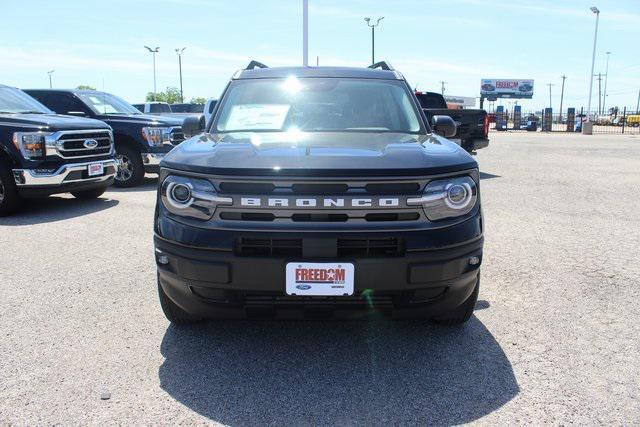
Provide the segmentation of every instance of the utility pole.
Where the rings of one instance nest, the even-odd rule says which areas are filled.
[[[156,100],[157,95],[156,82],[156,53],[158,53],[159,49],[159,47],[154,48],[156,49],[151,49],[151,48],[147,46],[143,46],[151,53],[152,53],[153,59],[153,88],[154,86],[153,94],[153,98],[155,102]]]
[[[637,115],[639,111],[640,113],[640,91],[639,89],[637,102],[636,109],[636,113]]]
[[[444,81],[440,81],[441,85],[441,93],[444,97],[445,88],[445,84],[449,82]]]
[[[549,108],[552,108],[552,87],[555,84],[549,83],[547,85],[549,88]]]
[[[308,66],[308,0],[303,0],[303,62],[303,66],[306,67]]]
[[[612,52],[608,51],[606,53],[607,57],[606,61],[605,78],[604,89],[603,100],[603,104],[602,106],[603,114],[606,109],[606,102],[607,90],[608,76],[609,58],[611,53]]]
[[[563,98],[565,85],[565,81],[567,77],[564,75],[561,76],[562,80],[561,95],[559,112],[560,114],[560,123],[562,123],[562,119],[563,109],[562,111],[563,103]]]
[[[600,10],[594,6],[589,9],[596,15],[595,31],[594,36],[591,69],[590,75],[589,96],[588,100],[587,117],[587,121],[590,122],[590,113],[592,93],[595,56],[596,52],[597,38],[599,18]]]
[[[52,75],[55,71],[56,70],[51,70],[47,72],[49,78],[50,88],[52,88]]]
[[[599,115],[602,114],[601,108],[602,104],[601,95],[602,95],[601,88],[602,74],[600,73],[597,74],[593,77],[597,76],[598,84],[598,113]]]
[[[184,103],[183,88],[182,70],[181,63],[181,57],[186,47],[182,47],[184,48],[176,48],[175,50],[178,56],[179,64],[179,75],[180,85],[181,103]]]
[[[375,64],[375,28],[379,25],[380,21],[384,19],[384,17],[381,17],[377,18],[376,23],[372,25],[372,19],[368,17],[364,18],[364,19],[367,24],[371,29],[372,42],[371,47],[372,51],[371,54],[372,60],[372,65]]]

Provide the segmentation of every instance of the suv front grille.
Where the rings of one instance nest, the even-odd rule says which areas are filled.
[[[404,255],[404,245],[402,239],[391,237],[382,237],[378,238],[339,238],[335,239],[336,249],[337,256],[345,258],[354,257],[395,257]],[[296,239],[264,238],[238,238],[236,246],[236,252],[238,256],[253,257],[303,257],[303,242],[301,238]]]
[[[58,155],[64,158],[81,158],[103,156],[111,154],[113,147],[113,143],[111,133],[107,130],[88,130],[86,131],[61,131],[57,137],[55,144]],[[85,146],[86,141],[94,141],[98,144],[94,147],[89,147]]]

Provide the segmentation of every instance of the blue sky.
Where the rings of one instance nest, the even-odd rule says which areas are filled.
[[[376,58],[388,60],[421,90],[439,90],[441,80],[447,81],[446,92],[453,95],[478,96],[481,78],[533,78],[536,82],[534,100],[521,102],[527,110],[548,105],[548,83],[553,83],[553,105],[558,107],[562,74],[567,75],[564,106],[587,105],[588,82],[595,17],[588,8],[595,4],[601,11],[595,73],[605,70],[605,51],[611,51],[607,104],[635,107],[640,83],[640,0],[553,1],[545,0],[310,0],[310,63],[319,56],[321,65],[366,66],[370,60],[370,33],[362,17],[385,16],[376,34]],[[152,60],[142,45],[160,46],[157,62],[158,89],[178,85],[177,47],[187,47],[183,58],[184,96],[217,97],[234,71],[254,58],[271,65],[297,65],[301,63],[301,0],[138,0],[28,1],[0,0],[3,20],[0,30],[0,82],[24,88],[48,87],[47,70],[55,69],[53,76],[54,87],[74,87],[80,84],[89,84],[121,96],[132,102],[139,102],[152,87]],[[597,105],[597,81],[592,104]]]

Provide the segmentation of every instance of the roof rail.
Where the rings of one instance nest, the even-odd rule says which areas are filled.
[[[378,62],[369,66],[368,67],[368,68],[375,69],[379,68],[383,70],[395,71],[395,70],[391,65],[391,64],[385,61],[381,61],[379,62]]]
[[[268,68],[266,65],[260,62],[253,60],[246,66],[245,70],[251,70],[257,68]]]

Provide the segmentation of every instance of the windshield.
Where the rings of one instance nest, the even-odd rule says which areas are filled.
[[[19,89],[8,87],[0,87],[0,113],[30,113],[53,114],[53,112],[36,100]]]
[[[403,82],[391,80],[338,78],[300,78],[290,77],[285,79],[273,79],[239,80],[232,82],[223,101],[221,110],[213,129],[219,132],[256,131],[319,131],[388,132],[417,133],[421,131],[421,126],[407,88]]]
[[[88,105],[96,114],[141,114],[141,112],[124,100],[114,95],[102,92],[94,92],[90,93],[77,93],[84,103]]]

